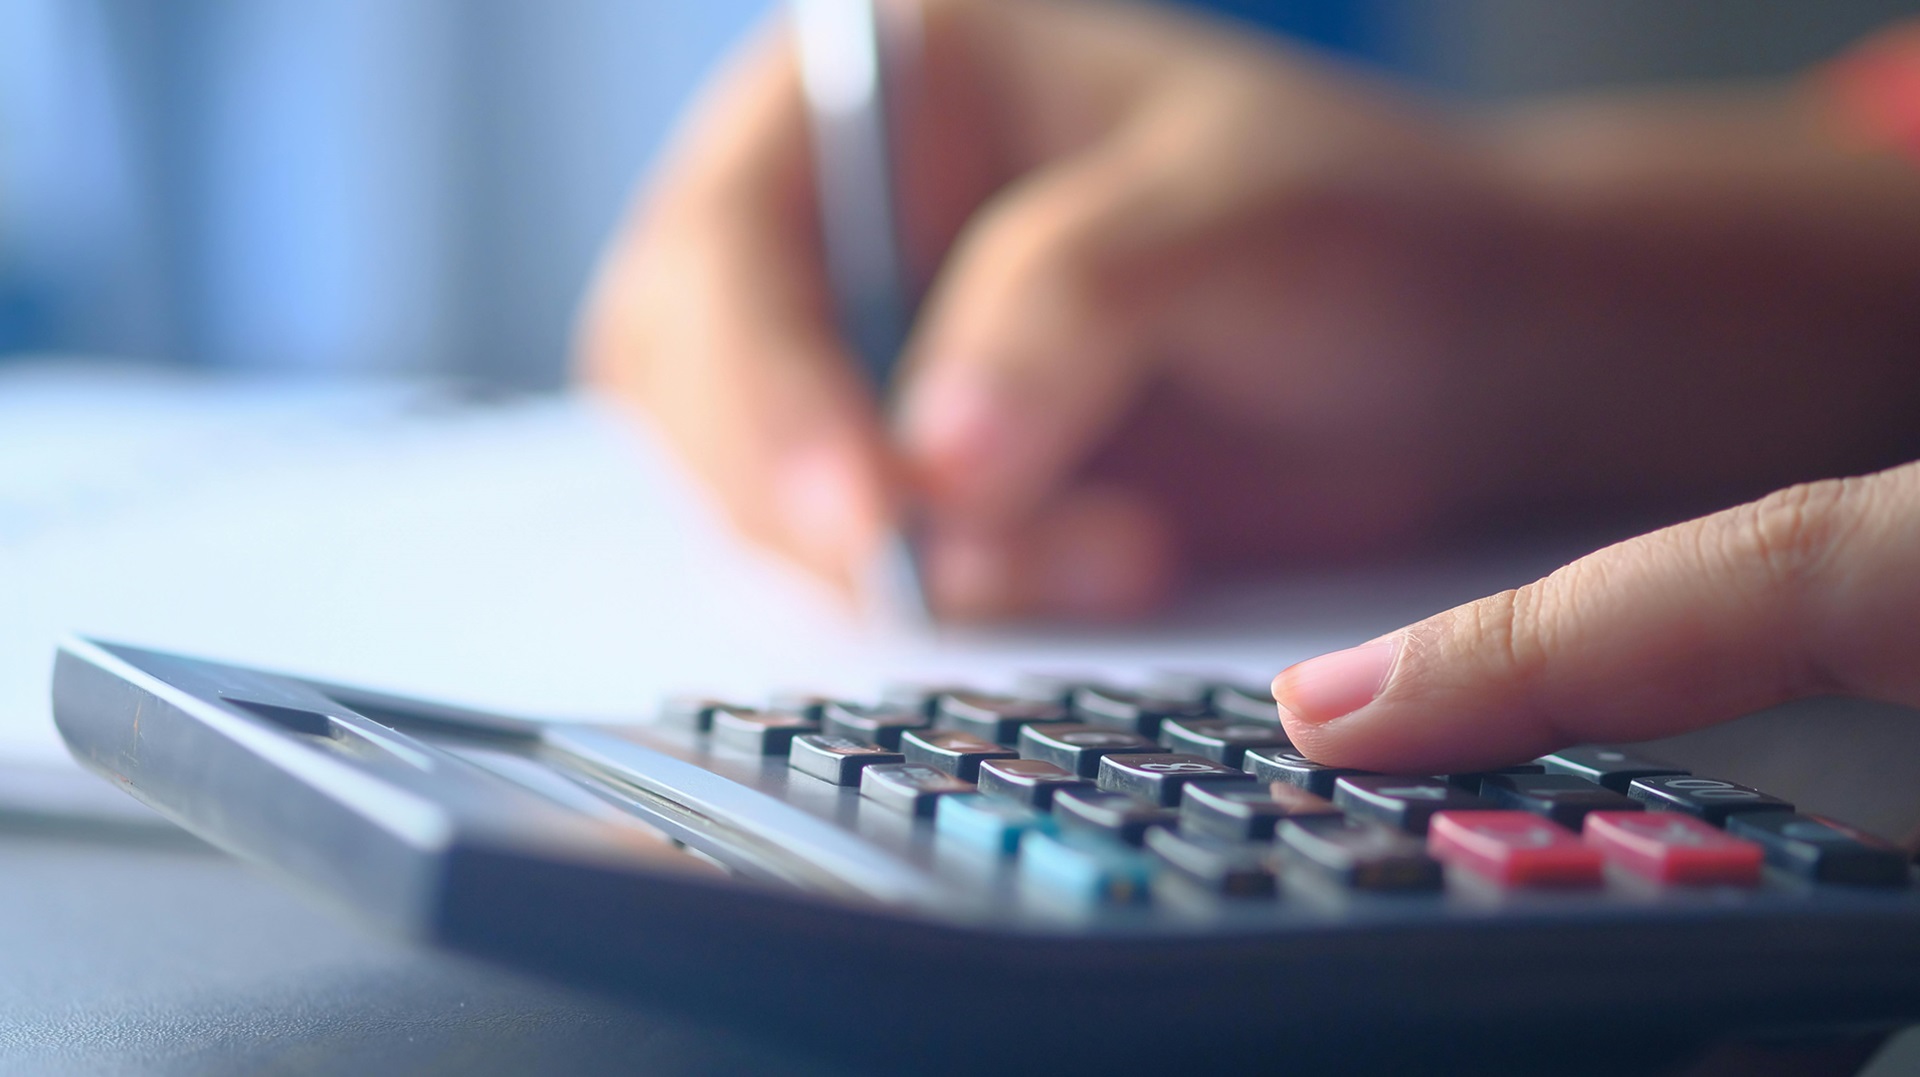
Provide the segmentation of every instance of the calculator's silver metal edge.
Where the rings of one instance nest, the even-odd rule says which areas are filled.
[[[586,724],[550,726],[543,739],[547,747],[599,765],[616,768],[638,787],[738,829],[778,841],[860,891],[877,899],[923,905],[938,904],[941,890],[934,880],[829,822],[817,818],[785,802],[703,768]]]

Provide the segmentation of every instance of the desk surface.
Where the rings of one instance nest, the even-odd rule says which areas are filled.
[[[657,1017],[448,957],[389,942],[222,854],[181,841],[142,845],[0,830],[0,1074],[227,1074],[713,1074],[778,1073],[807,1077],[837,1072],[676,1018]]]

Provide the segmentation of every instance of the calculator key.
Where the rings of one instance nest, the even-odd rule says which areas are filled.
[[[901,750],[907,762],[931,766],[969,782],[976,779],[981,762],[988,759],[1010,759],[1016,757],[1016,753],[999,745],[967,733],[938,730],[907,730],[901,736]]]
[[[1451,785],[1471,793],[1481,793],[1483,785],[1488,779],[1499,776],[1524,775],[1535,775],[1544,773],[1545,768],[1537,763],[1524,763],[1492,770],[1445,775],[1445,780]]]
[[[1568,774],[1599,784],[1615,792],[1626,794],[1629,786],[1635,779],[1665,775],[1688,775],[1690,771],[1639,755],[1626,749],[1608,746],[1579,746],[1565,749],[1542,757],[1537,761],[1550,773]]]
[[[930,722],[937,712],[939,700],[946,695],[971,691],[966,685],[931,682],[898,681],[886,684],[882,689],[880,702],[884,708],[908,711],[918,713]]]
[[[1349,775],[1336,780],[1333,802],[1349,813],[1388,824],[1413,834],[1425,835],[1431,817],[1439,812],[1487,810],[1493,806],[1481,797],[1450,786],[1443,780],[1374,775]]]
[[[1134,845],[1140,844],[1150,828],[1177,825],[1177,816],[1172,810],[1147,803],[1123,794],[1094,791],[1071,790],[1058,793],[1053,801],[1053,816],[1062,829],[1090,831]]]
[[[899,748],[901,734],[906,730],[928,727],[931,720],[920,711],[888,706],[870,707],[846,703],[833,703],[826,707],[822,716],[823,729],[827,733],[895,750]]]
[[[704,733],[710,729],[712,716],[715,711],[729,705],[722,701],[698,696],[676,696],[663,700],[658,717],[659,724]]]
[[[1122,793],[1168,807],[1178,805],[1183,788],[1196,784],[1239,784],[1251,782],[1253,777],[1245,772],[1198,756],[1179,754],[1123,754],[1106,756],[1101,759],[1097,783],[1102,790]]]
[[[1179,812],[1181,831],[1205,833],[1230,840],[1263,842],[1271,840],[1276,826],[1281,820],[1292,817],[1341,814],[1335,804],[1297,787],[1279,782],[1232,786],[1195,785],[1187,790],[1181,801]]]
[[[793,738],[789,751],[790,767],[840,786],[858,786],[861,769],[870,765],[903,763],[905,758],[899,753],[843,737],[826,734],[803,734]]]
[[[1241,767],[1261,782],[1279,781],[1296,786],[1321,797],[1332,797],[1336,779],[1368,773],[1357,769],[1327,766],[1317,763],[1291,749],[1248,749],[1242,760]]]
[[[1185,671],[1159,671],[1150,677],[1141,694],[1155,698],[1206,707],[1210,705],[1210,697],[1215,688],[1229,679],[1219,674]]]
[[[1230,842],[1208,835],[1191,835],[1171,828],[1155,827],[1145,833],[1145,847],[1156,859],[1179,875],[1223,896],[1236,897],[1270,897],[1276,892],[1274,872],[1270,862],[1259,847]]]
[[[814,722],[821,722],[826,708],[837,701],[831,698],[810,693],[786,691],[775,693],[769,698],[767,709],[780,712],[799,714]]]
[[[1072,705],[1073,716],[1078,721],[1149,738],[1157,737],[1162,721],[1169,718],[1194,718],[1207,716],[1208,711],[1204,703],[1189,700],[1163,699],[1139,693],[1108,689],[1084,688],[1074,694]]]
[[[1337,815],[1284,819],[1276,829],[1276,840],[1299,863],[1303,863],[1351,888],[1367,890],[1432,890],[1442,884],[1441,866],[1426,853],[1423,842],[1381,824]]]
[[[1213,685],[1208,695],[1208,703],[1213,712],[1224,717],[1279,724],[1278,706],[1268,686],[1231,683]]]
[[[1028,671],[1022,673],[1016,678],[1013,694],[1024,699],[1044,701],[1063,708],[1070,708],[1075,695],[1082,689],[1109,690],[1102,678],[1086,673]]]
[[[1499,808],[1527,812],[1546,817],[1574,832],[1580,831],[1585,814],[1595,811],[1642,811],[1642,804],[1584,779],[1564,774],[1495,774],[1482,781],[1479,793]]]
[[[1727,819],[1727,833],[1759,844],[1770,864],[1817,882],[1872,886],[1905,886],[1910,876],[1907,853],[1900,847],[1845,824],[1818,816],[1783,812],[1740,813]]]
[[[820,726],[802,715],[781,712],[755,711],[742,708],[719,708],[712,713],[711,734],[714,742],[739,750],[762,755],[785,755],[795,736],[819,731]]]
[[[1018,743],[1020,754],[1025,758],[1048,762],[1086,778],[1097,776],[1101,756],[1114,753],[1159,753],[1162,747],[1148,738],[1132,733],[1079,723],[1030,725],[1022,729]]]
[[[1759,845],[1733,837],[1694,817],[1673,812],[1594,812],[1585,817],[1583,839],[1601,852],[1609,862],[1656,881],[1673,884],[1754,886],[1760,881],[1763,852]]]
[[[1147,901],[1154,872],[1154,862],[1135,850],[1094,836],[1071,833],[1051,834],[1037,829],[1026,832],[1019,847],[1018,870],[1022,882],[1054,895],[1097,904],[1132,904]]]
[[[915,763],[879,764],[863,768],[860,780],[861,795],[878,803],[910,815],[932,816],[939,799],[946,796],[976,792],[974,785],[956,778],[934,767]]]
[[[1292,748],[1291,743],[1278,725],[1230,718],[1174,719],[1163,720],[1158,741],[1170,751],[1198,755],[1231,766],[1239,766],[1248,748]]]
[[[1628,786],[1627,795],[1655,810],[1681,811],[1717,825],[1733,814],[1760,811],[1792,811],[1792,804],[1759,791],[1724,780],[1685,775],[1663,775],[1635,779]]]
[[[1018,804],[977,794],[962,793],[939,797],[934,812],[936,832],[946,839],[1004,854],[1016,853],[1022,838],[1027,832],[1038,829],[1052,830],[1052,823],[1047,817]]]
[[[940,698],[934,721],[935,728],[966,733],[985,740],[1007,745],[1016,743],[1022,727],[1037,723],[1065,722],[1067,711],[1056,703],[976,693],[952,693]]]
[[[1014,801],[1040,811],[1050,810],[1054,796],[1064,790],[1095,790],[1094,783],[1051,763],[1036,759],[992,759],[981,762],[976,781],[982,793]]]
[[[1437,859],[1510,887],[1594,887],[1603,882],[1603,856],[1568,829],[1532,813],[1521,811],[1446,811],[1433,816],[1428,829],[1427,850]]]

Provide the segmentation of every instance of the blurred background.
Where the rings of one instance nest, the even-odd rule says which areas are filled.
[[[601,243],[705,72],[770,5],[760,0],[328,0],[0,0],[0,354],[88,353],[215,369],[337,375],[399,372],[518,387],[550,387],[563,379],[571,313]],[[1217,0],[1212,7],[1459,94],[1498,98],[1607,84],[1783,75],[1826,56],[1882,23],[1920,9],[1917,0]]]

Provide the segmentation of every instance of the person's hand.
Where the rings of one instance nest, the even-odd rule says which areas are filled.
[[[929,511],[925,551],[933,599],[949,613],[1117,612],[1146,606],[1164,591],[1183,541],[1220,549],[1262,534],[1284,501],[1289,545],[1324,546],[1391,531],[1417,508],[1418,475],[1387,479],[1384,460],[1418,440],[1429,424],[1411,425],[1432,340],[1461,298],[1449,280],[1468,257],[1453,173],[1465,167],[1437,121],[1310,62],[1179,17],[1121,5],[982,1],[925,4],[924,63],[902,153],[909,241],[922,268],[941,267],[911,349],[896,453],[833,325],[816,229],[805,120],[793,57],[781,33],[755,44],[720,83],[605,267],[586,321],[583,352],[590,375],[641,406],[749,535],[841,581],[852,578],[893,509],[895,483],[910,477]],[[1360,451],[1340,431],[1399,431]],[[1082,468],[1104,444],[1111,457],[1089,477]]]
[[[1305,754],[1324,763],[1395,773],[1459,773],[1529,759],[1569,744],[1638,741],[1695,729],[1789,700],[1819,694],[1845,694],[1920,707],[1920,462],[1869,476],[1794,486],[1749,504],[1620,543],[1574,562],[1538,582],[1467,604],[1355,648],[1301,662],[1278,675],[1273,686],[1289,736]]]
[[[1914,371],[1886,361],[1891,342],[1920,338],[1911,290],[1920,189],[1900,168],[1845,159],[1792,98],[1661,110],[1580,106],[1471,118],[1424,108],[1405,95],[1273,43],[1144,6],[1035,0],[927,2],[921,91],[902,121],[906,240],[933,285],[911,344],[896,429],[889,430],[833,326],[816,227],[805,118],[793,60],[780,33],[759,42],[722,79],[607,259],[582,326],[588,374],[641,407],[748,534],[843,583],[855,578],[904,493],[922,504],[930,597],[947,616],[1121,615],[1151,607],[1184,572],[1313,556],[1355,557],[1518,510],[1611,511],[1624,503],[1687,502],[1842,469],[1875,457],[1913,399]]]

